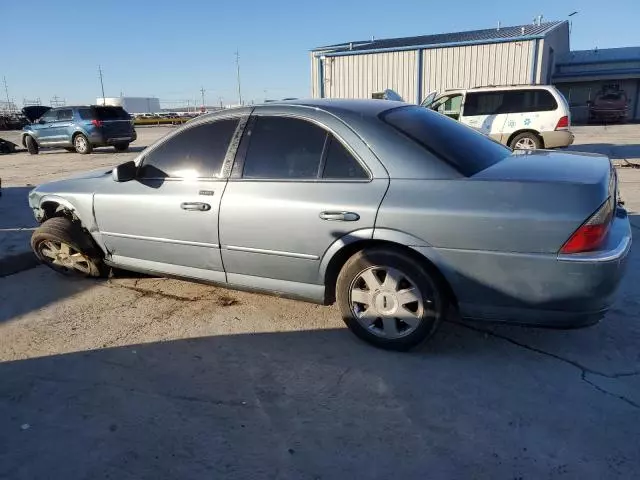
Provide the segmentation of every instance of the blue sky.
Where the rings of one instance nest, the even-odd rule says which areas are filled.
[[[528,23],[538,14],[544,15],[545,20],[561,20],[574,10],[571,49],[605,48],[623,46],[640,46],[640,30],[637,25],[640,9],[639,0],[621,0],[606,2],[599,0],[540,0],[528,2],[510,0],[437,2],[428,0],[360,1],[350,0],[313,2],[302,0],[248,0],[240,1],[208,0],[154,1],[128,0],[79,1],[73,0],[0,0],[2,34],[0,76],[6,76],[10,97],[21,105],[23,98],[40,98],[46,104],[54,95],[75,103],[91,103],[100,93],[97,66],[102,65],[106,96],[159,96],[164,102],[200,98],[199,88],[205,87],[207,104],[217,103],[220,96],[225,103],[237,102],[235,50],[240,52],[243,99],[261,101],[265,98],[300,97],[310,96],[310,71],[309,50],[318,46],[352,40],[406,36],[489,28],[501,22],[503,26]]]

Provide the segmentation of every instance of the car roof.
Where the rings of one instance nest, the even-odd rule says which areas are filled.
[[[497,86],[487,86],[467,88],[453,89],[447,89],[438,93],[440,94],[462,92],[476,92],[493,91],[516,90],[527,90],[536,89],[555,90],[555,87],[548,85],[534,85],[525,84],[521,85]]]
[[[235,112],[248,112],[252,110],[258,112],[263,110],[268,111],[278,108],[290,109],[294,111],[298,109],[311,109],[327,112],[339,117],[345,114],[356,114],[360,116],[371,117],[377,117],[380,113],[393,108],[412,105],[407,103],[387,100],[367,99],[297,99],[293,100],[274,101],[266,103],[249,106],[241,106],[209,113],[200,116],[198,121],[204,121],[208,118],[216,117],[229,114]]]

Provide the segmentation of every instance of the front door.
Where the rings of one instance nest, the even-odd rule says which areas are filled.
[[[500,142],[507,117],[507,113],[503,112],[504,95],[504,91],[468,91],[464,100],[463,113],[460,118],[461,122],[475,129]]]
[[[55,121],[51,125],[49,131],[49,141],[52,143],[71,143],[70,131],[73,124],[73,109],[58,109]]]
[[[367,229],[372,233],[377,210],[388,185],[388,178],[375,178],[362,160],[365,143],[355,146],[355,138],[348,146],[341,133],[333,133],[309,119],[262,113],[251,118],[243,136],[234,167],[222,200],[220,219],[220,231],[222,255],[229,282],[241,285],[262,285],[278,291],[278,281],[319,285],[322,280],[318,278],[320,260],[332,243],[356,230]]]
[[[463,96],[462,94],[451,94],[449,95],[444,95],[433,102],[429,108],[458,121],[461,113]]]
[[[218,219],[220,200],[226,184],[222,168],[230,142],[239,124],[240,118],[236,116],[196,125],[178,131],[145,154],[135,180],[121,183],[109,183],[95,195],[95,214],[99,230],[113,263],[126,268],[148,270],[216,281],[225,281],[219,246]]]
[[[38,119],[37,123],[34,126],[34,132],[37,137],[37,141],[39,145],[47,145],[55,142],[55,125],[57,122],[57,110],[53,109],[48,111]]]

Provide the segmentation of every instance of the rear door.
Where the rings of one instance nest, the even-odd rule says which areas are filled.
[[[503,130],[502,142],[506,144],[513,133],[517,131],[529,130],[541,133],[555,130],[555,128],[561,115],[558,111],[559,107],[558,103],[552,94],[547,89],[519,89],[505,92],[504,100],[502,110],[508,114],[507,120]]]
[[[386,175],[375,178],[371,171],[380,172],[362,159],[370,160],[372,154],[364,142],[342,123],[327,114],[321,125],[315,117],[307,117],[305,113],[295,117],[278,112],[278,107],[266,107],[251,119],[244,134],[233,169],[222,200],[220,219],[220,235],[223,261],[229,282],[241,285],[257,286],[278,290],[277,280],[319,285],[322,281],[318,276],[320,261],[331,244],[354,231],[365,229],[372,235],[377,210],[389,183]]]
[[[106,139],[120,139],[125,140],[132,137],[134,127],[130,116],[122,107],[108,106],[96,106],[92,109],[96,120],[99,120],[102,124],[101,130],[103,135]]]
[[[472,90],[467,92],[464,102],[464,112],[460,119],[462,123],[474,128],[496,140],[501,141],[503,131],[508,115],[502,112],[505,91],[474,91]]]

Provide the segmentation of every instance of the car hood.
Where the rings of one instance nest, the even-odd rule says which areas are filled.
[[[23,115],[32,123],[39,119],[45,113],[51,109],[51,107],[39,105],[32,106],[27,106],[22,109]]]

